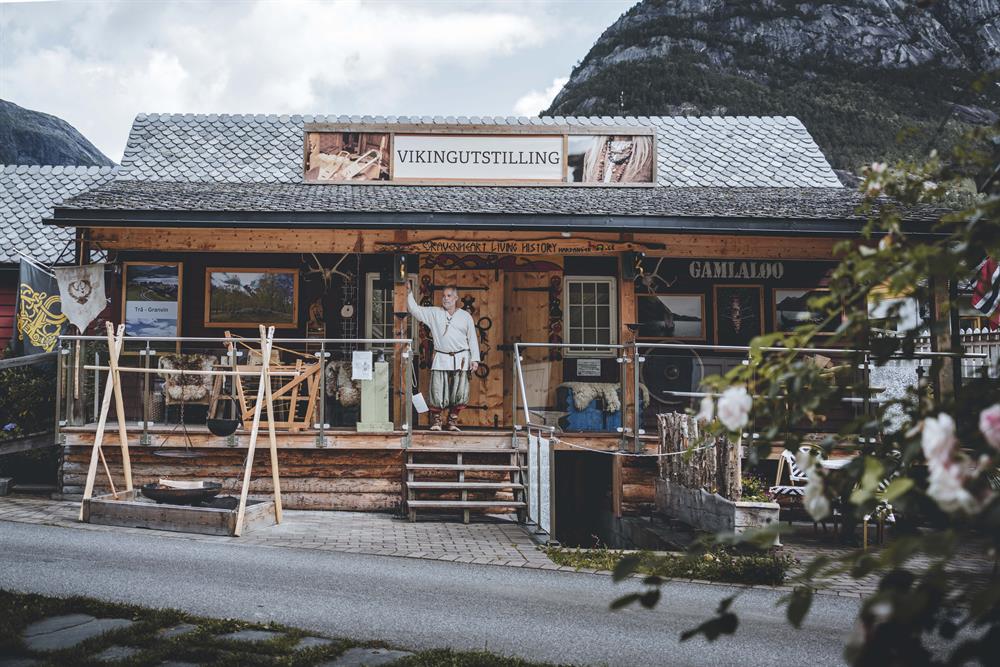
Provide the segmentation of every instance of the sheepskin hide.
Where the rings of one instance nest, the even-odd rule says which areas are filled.
[[[613,413],[621,410],[621,402],[619,394],[620,385],[615,383],[587,382],[566,382],[559,385],[559,387],[569,389],[573,392],[574,406],[579,411],[585,410],[594,399],[601,399],[603,403],[605,412]],[[643,405],[649,405],[649,393],[645,385],[640,384],[639,388]]]
[[[198,401],[203,399],[209,394],[212,384],[213,376],[207,375],[184,375],[172,374],[161,374],[165,381],[164,385],[167,396],[171,399],[177,401]],[[214,359],[211,355],[191,354],[165,354],[159,358],[159,367],[168,370],[191,370],[208,371],[212,370]]]
[[[328,363],[325,369],[326,379],[326,392],[328,396],[335,397],[342,407],[354,407],[359,405],[361,395],[359,382],[351,379],[351,361],[336,361]]]

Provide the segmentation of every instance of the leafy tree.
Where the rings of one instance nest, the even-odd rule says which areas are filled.
[[[848,573],[855,578],[878,575],[878,591],[862,603],[856,634],[844,654],[855,665],[993,664],[1000,641],[1000,576],[995,565],[1000,541],[1000,503],[997,483],[1000,460],[1000,380],[986,374],[949,387],[951,359],[936,357],[930,373],[902,397],[877,404],[870,413],[853,419],[819,447],[828,454],[837,442],[857,442],[858,457],[841,470],[824,470],[807,455],[800,460],[810,471],[804,504],[814,519],[826,518],[836,506],[849,529],[867,515],[883,511],[886,503],[908,518],[909,529],[899,526],[886,547],[877,552],[854,551],[842,557],[817,557],[796,577],[794,591],[783,599],[789,623],[798,628],[809,611],[814,592],[830,574]],[[752,341],[751,366],[741,366],[707,383],[723,397],[703,403],[701,417],[714,418],[710,430],[740,431],[749,411],[760,431],[761,447],[751,453],[751,460],[777,445],[798,453],[804,430],[826,431],[820,424],[851,390],[829,381],[809,356],[791,349],[817,347],[820,334],[829,323],[840,321],[832,346],[868,350],[873,364],[884,364],[890,356],[914,359],[916,327],[891,336],[873,329],[866,314],[870,290],[878,288],[928,301],[958,282],[968,280],[985,256],[1000,257],[1000,125],[972,130],[945,158],[932,152],[924,163],[872,164],[865,172],[864,188],[869,218],[859,243],[843,243],[828,294],[811,300],[810,307],[824,313],[823,322],[805,324],[793,332],[764,335]],[[995,566],[985,583],[948,569],[960,545],[973,538],[985,542]],[[710,640],[735,633],[739,624],[728,597],[721,602],[716,616],[681,637],[703,635]],[[635,600],[650,607],[659,601],[660,578],[646,577],[646,591],[618,601],[619,606]],[[719,535],[714,541],[769,543],[773,530],[739,536]],[[933,213],[933,234],[918,233],[910,219]],[[947,316],[932,321],[933,335],[949,331]],[[625,559],[615,573],[621,578],[635,568],[633,559]],[[904,326],[900,311],[889,313],[890,329]],[[851,361],[863,364],[866,355],[860,352]],[[776,354],[763,348],[784,348]]]

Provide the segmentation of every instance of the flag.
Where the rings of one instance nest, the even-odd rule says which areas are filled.
[[[104,280],[104,264],[92,264],[87,266],[53,267],[58,284],[62,311],[70,323],[76,326],[80,334],[84,333],[89,325],[108,306]]]
[[[58,337],[63,331],[66,319],[62,312],[58,287],[55,278],[40,268],[21,259],[15,310],[15,331],[12,343],[12,347],[16,356],[53,351],[57,345]]]
[[[1000,264],[995,259],[987,257],[977,269],[976,280],[971,301],[973,307],[987,316],[989,329],[994,330],[1000,329]]]

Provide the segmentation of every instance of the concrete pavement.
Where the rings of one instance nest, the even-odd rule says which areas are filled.
[[[740,587],[671,582],[664,589],[664,598],[656,610],[607,611],[609,601],[637,586],[581,573],[557,572],[269,546],[166,538],[153,533],[93,531],[0,521],[0,588],[56,595],[87,595],[107,600],[181,609],[196,614],[261,621],[272,620],[325,634],[386,642],[405,648],[447,647],[490,650],[538,660],[584,664],[635,665],[739,665],[838,664],[859,604],[859,599],[819,595],[802,630],[792,630],[775,604],[782,591],[745,588],[734,606],[742,621],[736,636],[710,644],[700,639],[679,643],[679,634],[711,616],[719,600]]]

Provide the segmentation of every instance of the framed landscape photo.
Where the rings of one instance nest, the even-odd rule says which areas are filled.
[[[828,288],[775,288],[773,292],[774,322],[775,331],[782,332],[790,332],[799,326],[810,323],[819,324],[823,322],[824,314],[809,310],[808,301],[815,296],[822,296],[830,293]],[[823,328],[823,333],[833,333],[837,328],[840,322],[835,319]]]
[[[715,340],[717,345],[746,346],[755,337],[763,332],[763,286],[727,285],[714,285],[713,289],[714,303]]]
[[[255,327],[260,324],[282,328],[296,328],[298,324],[298,269],[242,268],[206,268],[205,283],[205,327]]]
[[[637,294],[637,308],[639,328],[637,337],[643,339],[665,339],[699,341],[706,339],[705,294]]]
[[[180,336],[183,265],[179,262],[123,262],[122,321],[125,326],[125,336],[174,337]]]

